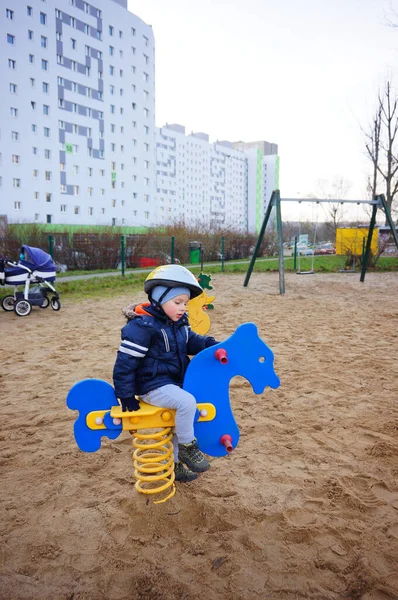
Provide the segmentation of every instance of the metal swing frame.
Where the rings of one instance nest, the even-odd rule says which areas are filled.
[[[280,190],[274,190],[272,194],[266,210],[253,255],[248,268],[244,282],[244,287],[248,286],[251,274],[264,236],[265,230],[271,215],[272,210],[275,208],[278,242],[279,285],[280,294],[283,295],[285,291],[284,262],[283,249],[283,239],[281,205],[282,202],[302,202],[325,203],[345,203],[366,204],[372,206],[372,211],[361,269],[360,278],[360,282],[364,282],[371,249],[372,238],[376,222],[377,209],[381,209],[384,212],[394,239],[395,244],[398,250],[398,238],[395,226],[392,220],[384,195],[376,195],[373,200],[356,200],[301,198],[280,198]]]

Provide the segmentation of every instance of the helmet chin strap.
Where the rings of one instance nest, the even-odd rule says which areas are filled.
[[[163,299],[172,288],[168,287],[170,288],[166,288],[166,289],[160,297],[159,300],[155,300],[152,298],[152,294],[151,293],[149,298],[151,303],[152,303],[156,306],[162,310],[163,310],[161,303]]]

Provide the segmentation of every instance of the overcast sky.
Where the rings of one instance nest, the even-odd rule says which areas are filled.
[[[251,0],[128,0],[130,10],[153,27],[156,46],[156,124],[177,123],[185,125],[187,133],[200,131],[208,133],[211,140],[250,141],[263,139],[278,144],[280,159],[280,187],[282,197],[297,197],[319,192],[319,182],[323,180],[326,189],[335,178],[343,178],[351,184],[347,197],[355,199],[365,198],[367,178],[371,164],[365,159],[364,136],[360,127],[367,128],[375,109],[378,89],[383,86],[387,77],[395,76],[398,47],[398,30],[388,26],[387,17],[393,17],[390,0]],[[397,10],[398,2],[392,1]]]

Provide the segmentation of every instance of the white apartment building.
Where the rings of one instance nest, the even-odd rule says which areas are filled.
[[[226,141],[210,143],[208,134],[202,133],[193,133],[186,135],[184,126],[176,124],[169,124],[157,130],[156,201],[157,224],[167,224],[182,220],[187,226],[202,224],[215,228],[229,228],[247,232],[259,231],[273,189],[277,188],[279,164],[276,145],[261,142],[249,143],[233,143]],[[275,154],[262,155],[265,150]]]
[[[2,92],[0,96],[0,214],[6,215],[10,222],[110,225],[150,225],[155,221],[154,208],[156,157],[155,134],[155,82],[154,39],[152,28],[127,10],[127,0],[1,0],[0,35]]]

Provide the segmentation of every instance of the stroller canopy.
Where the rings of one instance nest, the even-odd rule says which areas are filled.
[[[43,268],[41,269],[55,270],[55,265],[51,256],[51,255],[42,250],[38,248],[31,247],[24,244],[21,248],[25,256],[25,260],[33,264],[36,269]]]

